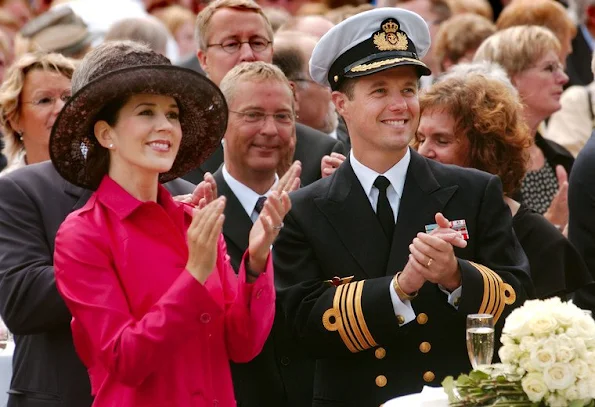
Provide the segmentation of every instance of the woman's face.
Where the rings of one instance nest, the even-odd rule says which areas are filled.
[[[35,69],[28,72],[25,77],[23,86],[20,96],[21,105],[18,119],[10,121],[12,128],[22,134],[24,144],[29,156],[49,156],[49,139],[52,127],[58,115],[65,103],[71,96],[71,80],[60,73],[53,71],[45,71],[41,69]]]
[[[161,95],[138,94],[131,97],[119,111],[117,120],[113,128],[103,121],[96,123],[95,128],[95,134],[102,145],[110,150],[110,174],[114,171],[120,172],[124,175],[140,171],[147,173],[165,173],[171,169],[179,149],[182,136],[182,132],[179,117],[179,108],[174,98]]]
[[[563,91],[563,87],[568,81],[568,77],[565,73],[557,53],[553,51],[549,51],[536,61],[534,65],[524,71],[512,76],[512,81],[518,90],[522,101],[525,105],[529,116],[540,122],[561,108],[560,99]]]
[[[466,136],[456,135],[454,129],[455,125],[455,121],[451,114],[442,108],[425,108],[421,115],[419,127],[416,133],[415,138],[418,145],[418,152],[425,157],[438,161],[445,164],[450,164],[462,166],[466,165],[469,147],[469,142]]]

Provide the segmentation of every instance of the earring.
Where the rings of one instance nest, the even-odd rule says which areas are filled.
[[[110,143],[108,146],[109,149],[113,149],[114,145]]]
[[[20,141],[23,141],[23,132],[21,131],[16,131],[16,133],[18,136]]]

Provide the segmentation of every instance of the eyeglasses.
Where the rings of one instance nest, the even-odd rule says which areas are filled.
[[[58,99],[62,100],[63,103],[67,103],[71,97],[71,93],[65,94],[57,98],[54,96],[43,96],[33,100],[29,101],[25,101],[24,103],[33,105],[38,108],[46,108],[53,107]]]
[[[242,116],[244,121],[251,124],[260,123],[264,123],[267,117],[271,116],[277,124],[286,125],[292,124],[295,118],[295,114],[287,112],[270,114],[258,111],[244,111],[246,112],[232,111],[230,110],[231,113],[234,113]]]
[[[254,38],[247,41],[227,40],[222,43],[214,44],[208,44],[207,47],[211,47],[216,46],[221,47],[226,53],[233,54],[237,52],[241,49],[242,45],[247,43],[254,52],[262,52],[266,50],[272,42],[263,38]]]

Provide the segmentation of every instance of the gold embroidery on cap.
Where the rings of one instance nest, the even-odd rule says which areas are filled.
[[[373,42],[380,51],[407,50],[408,46],[408,39],[406,34],[402,32],[397,32],[399,28],[398,24],[394,20],[390,20],[381,26],[383,31],[383,32],[375,34],[373,38]]]
[[[403,61],[408,61],[421,66],[425,66],[426,65],[416,59],[410,58],[393,58],[391,59],[383,60],[375,62],[368,64],[364,64],[358,65],[350,69],[350,72],[364,72],[384,66]]]

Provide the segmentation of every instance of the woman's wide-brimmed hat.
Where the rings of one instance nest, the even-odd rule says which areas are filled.
[[[146,46],[124,41],[100,46],[87,55],[73,76],[72,86],[74,94],[64,106],[53,126],[50,138],[50,157],[55,167],[62,177],[73,184],[88,189],[96,189],[98,176],[88,164],[102,147],[94,136],[94,126],[97,116],[109,103],[137,94],[153,94],[170,96],[175,99],[180,110],[180,121],[182,132],[181,144],[170,172],[160,174],[159,182],[168,182],[183,175],[202,164],[220,144],[226,129],[228,112],[224,96],[216,85],[204,76],[191,70],[171,65],[167,58],[150,50]]]

